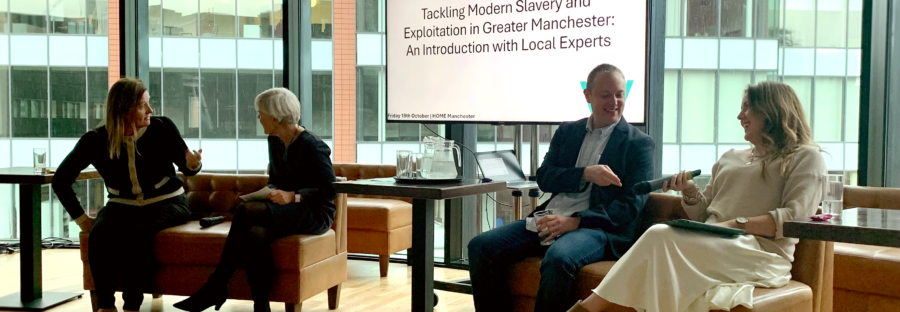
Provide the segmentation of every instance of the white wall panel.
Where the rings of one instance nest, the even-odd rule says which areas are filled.
[[[765,70],[776,70],[778,67],[778,44],[777,40],[756,40],[756,69]]]
[[[718,66],[718,39],[693,39],[689,38],[684,40],[684,52],[683,68],[688,69],[716,69]]]
[[[164,67],[171,68],[195,68],[199,67],[199,38],[162,38],[162,63]]]
[[[201,68],[211,68],[234,69],[236,66],[236,43],[234,39],[204,39],[200,39],[200,64]]]
[[[88,51],[87,60],[88,66],[109,67],[109,46],[108,37],[104,36],[87,36],[87,45]],[[157,56],[159,53],[157,50]]]
[[[50,139],[49,167],[58,167],[65,158],[74,148],[78,141],[78,139]]]
[[[238,158],[238,166],[239,170],[266,170],[268,163],[268,144],[266,140],[242,140],[238,142],[237,150]]]
[[[237,142],[233,140],[201,140],[201,147],[204,149],[202,155],[208,156],[202,159],[204,170],[237,170]]]
[[[50,66],[68,66],[77,67],[86,65],[86,38],[83,36],[49,36],[49,62]]]
[[[273,41],[269,40],[238,39],[238,52],[237,56],[238,64],[238,68],[243,69],[273,69],[273,45]]]
[[[12,35],[9,46],[11,55],[10,64],[23,66],[48,66],[48,40],[47,36],[21,35]]]
[[[722,39],[720,45],[720,69],[744,69],[748,70],[754,68],[754,40],[744,39]]]

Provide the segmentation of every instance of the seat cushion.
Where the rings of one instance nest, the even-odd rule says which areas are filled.
[[[754,293],[754,311],[812,311],[812,289],[805,284],[791,280],[787,286],[775,289],[755,288]],[[541,257],[529,257],[509,267],[506,273],[507,288],[513,296],[534,298],[537,294],[540,278],[540,270]],[[616,262],[612,261],[604,261],[586,265],[579,271],[576,277],[576,298],[585,298],[592,294],[592,290],[597,287]],[[749,310],[737,308],[731,311],[747,311]]]
[[[886,247],[840,243],[834,243],[834,287],[864,293],[869,293],[892,297],[900,297],[900,285],[895,281],[900,280],[900,248]]]
[[[412,204],[400,200],[388,199],[362,198],[347,198],[348,217],[348,229],[353,230],[365,230],[385,232],[413,224],[412,223]]]
[[[231,222],[225,222],[202,230],[197,220],[186,224],[161,231],[156,238],[155,251],[159,263],[163,265],[169,264],[203,266],[215,266],[219,261],[226,238],[230,229]],[[287,270],[298,271],[302,268],[312,265],[336,254],[335,237],[333,230],[329,231],[321,235],[292,235],[275,240],[272,244],[272,253],[278,255],[275,259],[275,265],[278,270]]]

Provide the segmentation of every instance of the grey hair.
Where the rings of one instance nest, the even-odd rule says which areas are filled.
[[[587,80],[586,88],[591,88],[596,76],[601,73],[619,74],[623,78],[625,77],[623,72],[617,67],[611,64],[605,63],[597,66],[589,73]]]
[[[297,124],[301,118],[301,109],[299,100],[290,90],[280,87],[276,87],[267,90],[256,96],[254,103],[256,109],[261,112],[272,116],[278,120],[280,124]]]

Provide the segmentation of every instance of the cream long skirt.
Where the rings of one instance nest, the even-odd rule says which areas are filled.
[[[664,225],[655,225],[640,237],[633,247],[618,261],[594,292],[608,301],[640,311],[662,311],[666,312],[683,311],[694,312],[716,310],[728,310],[740,304],[752,309],[752,294],[754,287],[776,288],[786,285],[790,279],[791,263],[779,255],[762,250],[755,236],[745,235],[735,238],[728,238],[693,232]]]

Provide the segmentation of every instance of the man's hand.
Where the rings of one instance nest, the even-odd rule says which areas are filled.
[[[82,223],[78,224],[82,232],[89,232],[92,230],[95,220],[96,219],[88,216]]]
[[[539,237],[547,237],[543,242],[548,242],[566,233],[576,230],[580,223],[580,218],[557,215],[548,215],[541,218],[537,223],[537,229],[539,229]]]
[[[268,196],[267,195],[268,199],[277,204],[281,205],[289,203],[293,203],[295,198],[295,192],[289,192],[277,190],[273,190],[275,191],[270,192]]]
[[[194,151],[187,149],[186,148],[185,152],[186,164],[188,168],[193,170],[194,169],[198,168],[200,166],[202,149]]]
[[[622,186],[621,182],[618,177],[608,166],[604,165],[593,165],[585,168],[584,170],[583,177],[584,179],[600,186],[616,185],[620,187]]]

